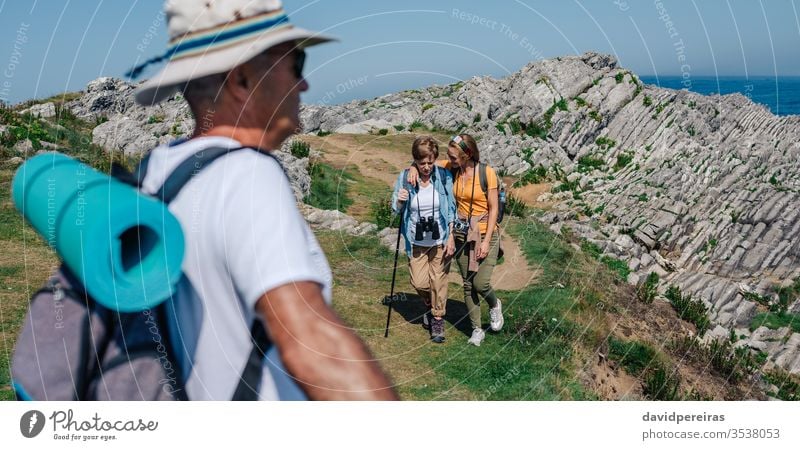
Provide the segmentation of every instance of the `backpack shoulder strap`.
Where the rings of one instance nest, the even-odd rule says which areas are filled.
[[[168,204],[176,197],[185,184],[189,182],[192,178],[217,159],[234,151],[249,149],[248,147],[229,148],[221,147],[213,147],[198,152],[187,158],[183,161],[172,171],[163,184],[160,189],[156,192],[155,197]]]
[[[479,162],[479,177],[481,188],[485,196],[488,192],[487,170],[485,164]]]

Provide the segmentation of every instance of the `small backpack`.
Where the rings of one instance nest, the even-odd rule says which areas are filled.
[[[507,201],[506,196],[506,187],[505,183],[500,176],[496,176],[498,183],[498,199],[499,207],[497,219],[497,223],[501,223],[503,219]],[[486,170],[487,165],[484,163],[479,163],[479,178],[481,187],[484,195],[488,195],[488,184]]]
[[[501,177],[497,176],[498,186],[498,199],[499,207],[497,219],[497,223],[501,223],[503,219],[507,201],[506,196],[506,186]],[[486,172],[487,164],[479,162],[478,167],[479,178],[481,189],[485,196],[488,196],[488,189],[487,170]],[[453,175],[455,179],[456,175],[454,171]]]
[[[92,298],[69,268],[63,264],[33,296],[13,353],[11,371],[13,388],[19,400],[188,400],[183,383],[184,375],[169,336],[167,304],[173,300],[169,299],[154,308],[140,312],[124,313],[106,308]],[[253,347],[232,400],[257,400],[258,394],[254,388],[260,385],[263,358],[271,343],[260,320],[256,319],[250,329]],[[154,197],[168,204],[177,196],[183,186],[215,159],[242,148],[209,148],[186,159],[171,173]],[[112,167],[112,177],[141,189],[151,154],[147,154],[134,175],[119,166]]]

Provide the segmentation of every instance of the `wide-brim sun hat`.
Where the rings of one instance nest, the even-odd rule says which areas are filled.
[[[169,61],[161,71],[138,87],[134,93],[136,102],[143,105],[153,105],[170,97],[189,80],[228,71],[244,63],[273,46],[287,42],[295,42],[299,49],[335,40],[336,38],[293,26],[289,22],[280,0],[166,0],[164,8],[167,19],[170,39],[167,50],[163,55],[149,60],[128,72],[129,76],[136,77],[147,65],[165,60]]]

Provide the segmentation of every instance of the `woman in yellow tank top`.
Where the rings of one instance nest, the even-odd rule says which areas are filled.
[[[480,296],[486,300],[490,308],[490,330],[499,332],[504,322],[501,302],[496,296],[491,285],[491,274],[497,262],[499,245],[499,232],[497,228],[497,220],[499,208],[497,175],[491,167],[486,166],[486,192],[484,192],[479,179],[480,154],[477,144],[473,137],[467,134],[461,134],[453,137],[448,145],[448,160],[436,162],[441,166],[451,170],[454,175],[453,190],[457,205],[457,218],[454,228],[456,250],[455,259],[463,280],[464,297],[473,331],[468,343],[479,346],[486,336],[481,323]],[[416,183],[416,171],[412,168],[409,172],[409,182]]]

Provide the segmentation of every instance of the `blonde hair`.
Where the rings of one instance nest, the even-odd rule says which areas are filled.
[[[432,136],[418,136],[412,144],[412,157],[416,160],[420,160],[425,158],[432,154],[434,159],[438,158],[439,152],[439,146],[437,141]]]

